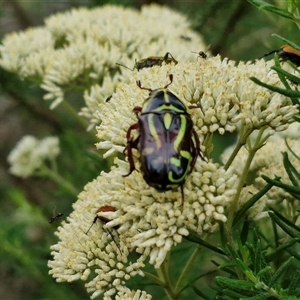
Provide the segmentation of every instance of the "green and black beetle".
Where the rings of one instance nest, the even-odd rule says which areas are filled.
[[[132,110],[138,115],[138,122],[130,126],[127,132],[127,145],[124,152],[127,152],[130,169],[129,173],[123,177],[129,176],[135,170],[135,166],[132,153],[133,147],[139,151],[140,157],[141,171],[146,182],[159,191],[165,191],[181,187],[182,197],[184,202],[183,185],[188,174],[192,172],[198,155],[202,156],[200,150],[200,142],[197,134],[193,127],[193,122],[188,111],[189,108],[195,108],[198,106],[185,106],[180,99],[167,89],[173,80],[173,74],[169,75],[170,82],[163,88],[153,90],[149,88],[142,87],[140,81],[136,81],[139,88],[150,91],[150,95],[144,102],[142,107],[136,107]],[[133,130],[138,130],[138,136],[134,139],[131,134]]]

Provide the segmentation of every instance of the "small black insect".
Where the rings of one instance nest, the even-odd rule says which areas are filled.
[[[57,213],[54,217],[53,215],[49,221],[49,223],[53,223],[53,222],[58,220],[59,218],[63,216],[63,213]]]

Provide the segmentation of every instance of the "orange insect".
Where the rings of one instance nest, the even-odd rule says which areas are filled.
[[[292,47],[288,45],[284,45],[278,50],[274,50],[262,56],[260,59],[264,57],[268,56],[274,53],[277,53],[278,57],[279,57],[280,61],[286,61],[288,60],[295,64],[296,66],[300,66],[300,51],[299,51]]]
[[[101,224],[105,224],[112,220],[105,217],[96,215],[90,227],[86,233],[87,234],[95,223],[96,223],[98,219],[103,223]],[[115,212],[116,210],[116,208],[112,206],[108,205],[107,205],[99,208],[96,212],[96,214],[99,212]],[[119,244],[116,241],[113,234],[110,230],[106,228],[106,230],[111,237],[114,242],[117,246],[121,253],[121,251]],[[118,225],[113,227],[116,231],[119,227]]]

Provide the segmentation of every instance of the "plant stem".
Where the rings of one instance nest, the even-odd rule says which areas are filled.
[[[227,240],[232,246],[233,240],[231,233],[231,229],[235,214],[237,210],[238,201],[240,196],[240,194],[245,183],[249,172],[250,166],[256,153],[263,145],[267,139],[268,139],[269,135],[266,135],[264,138],[263,135],[265,129],[264,127],[260,129],[255,141],[253,145],[252,146],[250,141],[249,139],[247,143],[248,145],[248,156],[242,173],[239,180],[237,188],[236,193],[232,202],[232,205],[229,211],[227,221],[225,225],[225,232]]]
[[[44,166],[38,175],[43,177],[45,176],[49,178],[59,185],[61,187],[64,189],[73,196],[78,197],[76,196],[80,193],[79,192],[70,182],[66,180],[56,172],[52,170],[45,166]]]
[[[178,298],[177,297],[174,291],[174,289],[170,279],[169,272],[169,267],[170,253],[169,251],[165,259],[160,268],[156,270],[159,278],[164,284],[163,286],[167,295],[170,300],[174,300]]]
[[[66,101],[62,101],[63,105],[66,109],[79,123],[85,130],[87,129],[89,124],[83,118],[79,116],[78,112],[76,112],[72,106]],[[89,133],[93,139],[97,141],[96,137],[95,136],[95,131],[87,131],[87,133]]]
[[[237,154],[241,148],[241,147],[245,145],[248,138],[253,131],[253,129],[250,129],[246,130],[245,125],[246,124],[242,124],[239,139],[235,148],[231,154],[224,167],[226,171],[229,168]]]
[[[181,273],[181,274],[178,280],[177,281],[175,288],[175,294],[177,295],[179,294],[181,290],[182,282],[186,277],[186,275],[189,271],[194,262],[197,257],[199,253],[202,248],[200,245],[198,245],[189,259]]]

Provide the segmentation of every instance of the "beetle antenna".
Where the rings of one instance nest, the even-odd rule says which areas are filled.
[[[169,77],[170,81],[165,87],[164,85],[164,89],[168,88],[168,86],[172,84],[173,80],[173,74],[169,74]]]
[[[139,80],[137,80],[136,83],[140,89],[147,90],[151,93],[153,90],[149,88],[142,87],[141,85],[141,81]]]
[[[132,71],[134,71],[134,69],[132,69],[124,65],[117,63],[116,64],[116,65],[124,67]]]

